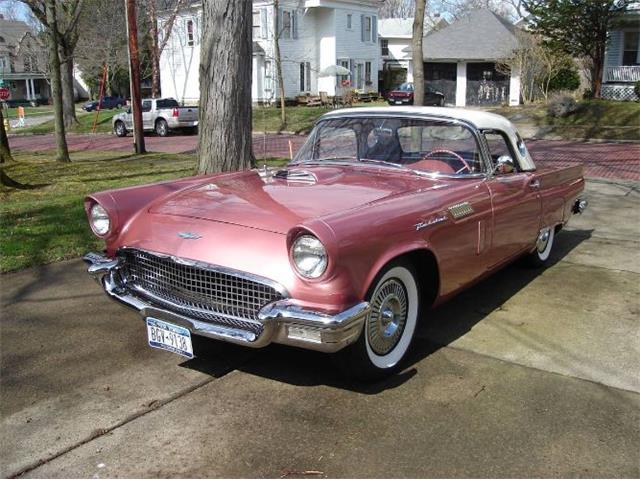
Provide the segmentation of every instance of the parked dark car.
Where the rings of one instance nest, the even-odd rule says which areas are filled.
[[[108,96],[103,98],[100,104],[100,109],[112,109],[116,108],[119,109],[126,104],[125,98],[114,96]],[[91,101],[84,104],[83,109],[88,112],[95,111],[98,107],[98,100],[94,100],[96,101]]]
[[[388,95],[387,98],[389,105],[413,105],[414,101],[414,84],[410,82],[402,83],[397,89],[392,90]],[[445,106],[445,95],[441,92],[425,84],[424,106]]]

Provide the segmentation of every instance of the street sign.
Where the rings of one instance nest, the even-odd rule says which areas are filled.
[[[0,100],[6,101],[7,100],[10,98],[10,90],[7,88],[0,88]]]

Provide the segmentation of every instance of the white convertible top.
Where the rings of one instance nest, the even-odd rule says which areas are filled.
[[[503,116],[483,111],[459,108],[414,106],[390,106],[388,107],[365,107],[340,109],[329,112],[322,116],[321,119],[327,119],[337,117],[348,116],[353,114],[362,115],[370,114],[377,115],[425,115],[447,119],[453,119],[467,122],[479,129],[494,129],[502,131],[507,134],[513,145],[523,170],[535,170],[535,165],[524,143],[520,141],[516,127],[507,119]]]

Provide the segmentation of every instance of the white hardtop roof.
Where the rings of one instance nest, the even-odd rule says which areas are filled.
[[[444,119],[454,119],[468,122],[480,129],[497,129],[509,132],[515,132],[516,130],[513,124],[503,116],[478,110],[456,108],[440,107],[426,107],[414,106],[400,107],[391,106],[389,107],[367,107],[340,109],[325,114],[322,118],[327,118],[336,117],[353,114],[372,114],[379,115],[383,114],[394,115],[427,115],[435,117],[441,117]]]
[[[503,131],[510,139],[513,146],[517,146],[521,143],[515,126],[503,116],[478,110],[457,108],[412,106],[400,107],[389,106],[391,107],[367,107],[340,109],[330,112],[322,116],[319,120],[332,118],[347,117],[351,115],[378,115],[401,116],[422,115],[449,120],[453,119],[467,122],[479,129],[493,129]],[[515,153],[518,157],[521,165],[525,170],[535,170],[535,165],[527,149],[523,146],[523,150],[517,148]]]

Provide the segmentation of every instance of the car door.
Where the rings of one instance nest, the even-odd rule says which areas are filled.
[[[541,200],[539,189],[540,183],[534,173],[522,171],[512,143],[504,132],[499,130],[485,130],[483,134],[491,155],[491,160],[495,168],[499,158],[509,156],[513,163],[513,170],[495,174],[487,183],[491,194],[493,213],[493,227],[492,242],[490,252],[490,268],[499,264],[533,246],[540,228]]]
[[[151,100],[144,100],[142,103],[142,112],[143,130],[150,130],[154,127],[153,123],[152,102]]]

